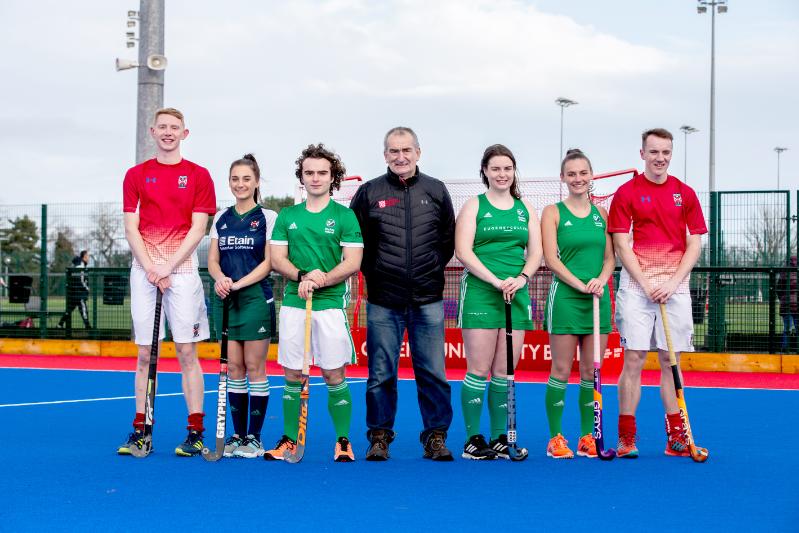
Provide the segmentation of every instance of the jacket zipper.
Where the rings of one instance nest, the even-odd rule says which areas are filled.
[[[406,241],[406,272],[407,286],[410,290],[406,294],[407,301],[412,301],[412,294],[413,288],[411,285],[412,281],[411,272],[411,255],[412,251],[411,226],[412,217],[411,214],[410,191],[408,185],[404,184],[405,207]]]

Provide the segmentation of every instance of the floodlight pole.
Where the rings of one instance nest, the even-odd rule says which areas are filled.
[[[687,170],[687,135],[691,133],[698,132],[698,129],[688,125],[684,125],[679,128],[684,134],[684,166],[683,179],[686,184],[688,183]]]
[[[781,189],[780,188],[780,159],[781,153],[788,150],[788,148],[786,147],[775,147],[774,150],[776,152],[777,156],[777,190]]]
[[[557,169],[559,169],[564,156],[563,150],[564,138],[564,109],[572,105],[576,105],[578,102],[564,97],[560,97],[555,100],[555,103],[561,108],[560,119],[560,147],[558,165]],[[560,198],[563,199],[563,188],[561,184],[560,189]]]
[[[154,54],[164,55],[165,13],[165,5],[164,0],[140,0],[140,9],[139,14],[140,20],[137,110],[136,163],[140,163],[154,156],[156,147],[149,131],[154,112],[163,107],[164,70],[154,70],[148,67],[147,63],[148,57]]]

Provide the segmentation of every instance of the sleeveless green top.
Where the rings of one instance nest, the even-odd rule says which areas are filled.
[[[600,274],[602,270],[606,243],[606,224],[596,206],[592,204],[589,214],[582,218],[575,216],[562,201],[557,205],[560,220],[557,229],[558,255],[561,261],[575,277],[584,283]],[[569,286],[563,282],[564,287]]]
[[[525,251],[529,237],[528,223],[530,219],[528,209],[520,199],[515,199],[511,209],[500,209],[495,207],[490,203],[485,194],[478,195],[479,206],[476,218],[476,227],[473,245],[473,251],[484,266],[500,279],[518,276],[525,263]],[[468,283],[495,290],[491,285],[481,280],[470,273],[468,279]]]

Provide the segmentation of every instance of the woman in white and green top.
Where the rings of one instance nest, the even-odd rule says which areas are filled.
[[[579,402],[581,425],[578,455],[594,458],[597,454],[592,432],[594,419],[593,402],[593,299],[596,294],[600,299],[600,353],[604,354],[610,329],[610,300],[606,285],[615,265],[613,249],[607,230],[607,213],[604,208],[592,204],[588,195],[590,183],[593,177],[590,161],[579,149],[568,150],[561,167],[561,179],[567,186],[569,194],[563,201],[546,207],[542,214],[542,233],[545,262],[554,274],[547,301],[545,316],[545,327],[549,333],[552,357],[552,366],[545,397],[545,402],[551,437],[547,449],[547,455],[554,458],[572,458],[575,454],[568,448],[561,424],[567,383],[578,344],[580,348],[580,377]]]
[[[467,361],[467,373],[460,393],[467,437],[462,457],[472,459],[508,458],[505,430],[507,415],[507,370],[504,301],[512,301],[514,365],[518,363],[526,330],[532,329],[531,307],[527,283],[538,268],[542,257],[539,222],[535,210],[519,193],[515,158],[508,148],[497,144],[486,148],[481,163],[480,175],[488,190],[483,194],[468,200],[459,213],[456,225],[455,254],[464,265],[459,308],[459,325],[462,329]],[[488,401],[492,442],[488,443],[480,432],[480,420],[486,386],[489,375]]]

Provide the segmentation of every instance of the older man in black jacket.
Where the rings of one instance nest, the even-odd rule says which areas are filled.
[[[408,330],[411,357],[417,385],[418,399],[424,428],[419,437],[424,446],[424,458],[440,461],[452,461],[452,455],[445,442],[452,415],[450,386],[446,380],[444,354],[444,313],[443,306],[444,270],[454,251],[454,214],[451,199],[443,183],[420,172],[417,165],[421,152],[417,136],[410,128],[397,127],[389,130],[384,139],[384,154],[388,169],[387,173],[362,185],[352,199],[351,206],[360,222],[364,243],[364,254],[361,268],[367,281],[367,345],[369,372],[366,395],[369,448],[365,459],[379,461],[389,459],[388,446],[394,438],[393,429],[397,404],[397,375],[400,350],[404,334]]]

